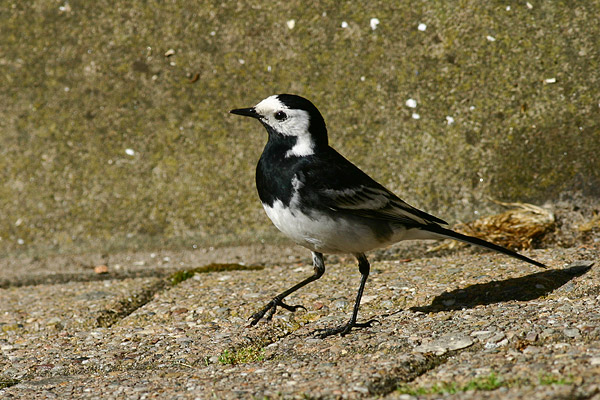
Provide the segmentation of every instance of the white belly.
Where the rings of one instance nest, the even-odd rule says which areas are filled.
[[[310,215],[303,214],[298,207],[294,207],[293,201],[290,208],[285,208],[280,200],[275,200],[273,207],[263,204],[266,213],[277,228],[297,243],[313,251],[325,253],[363,253],[372,249],[388,245],[402,239],[402,232],[397,232],[387,240],[377,236],[373,230],[365,223],[359,223],[355,220],[351,220],[344,218],[333,218],[322,213]]]

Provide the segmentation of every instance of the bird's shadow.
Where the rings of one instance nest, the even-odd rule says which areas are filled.
[[[418,311],[426,313],[431,313],[472,308],[479,305],[486,305],[514,300],[519,301],[526,301],[535,299],[545,295],[565,284],[572,279],[587,272],[593,264],[589,262],[574,263],[563,269],[552,269],[528,275],[522,277],[471,285],[463,288],[443,293],[435,297],[430,305],[410,308],[411,311]]]

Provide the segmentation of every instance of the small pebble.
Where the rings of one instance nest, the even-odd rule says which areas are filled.
[[[490,338],[493,334],[493,332],[488,330],[485,330],[481,331],[473,331],[470,336],[474,336],[480,339],[480,340],[484,340]]]
[[[541,347],[537,346],[529,345],[531,346],[527,346],[523,351],[524,354],[534,354],[539,353],[542,349]]]
[[[337,310],[344,309],[348,304],[348,302],[346,300],[342,299],[337,299],[339,300],[334,301],[332,305],[334,309],[339,309]]]
[[[456,350],[465,348],[471,346],[474,342],[472,338],[466,335],[461,335],[457,336],[450,336],[449,339],[449,347],[448,345],[449,350]]]
[[[361,304],[365,304],[370,302],[378,298],[374,295],[364,295],[361,299]]]
[[[530,332],[526,335],[525,339],[530,342],[535,342],[538,338],[538,334],[535,332]]]
[[[496,343],[504,339],[507,336],[503,333],[505,332],[498,332],[489,338],[488,342],[495,343]]]
[[[471,346],[474,342],[470,336],[460,333],[458,334],[447,334],[432,342],[426,343],[419,346],[415,347],[414,351],[421,353],[433,353],[437,355],[444,355],[448,350],[452,351],[462,349]]]
[[[109,270],[107,265],[98,265],[94,267],[94,273],[99,274],[106,274],[110,271]]]
[[[386,300],[381,302],[381,307],[388,310],[392,309],[394,307],[394,303],[390,300]]]
[[[372,30],[378,29],[377,28],[377,27],[380,23],[379,19],[375,18],[371,18],[370,22],[370,26]]]
[[[570,338],[576,338],[581,336],[579,329],[575,328],[567,328],[563,330],[564,335]]]

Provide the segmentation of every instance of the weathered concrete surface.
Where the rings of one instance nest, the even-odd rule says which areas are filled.
[[[444,256],[406,258],[406,254],[419,254],[406,245],[388,250],[382,260],[374,261],[359,319],[376,318],[380,323],[345,336],[316,339],[312,333],[317,329],[344,322],[349,314],[360,275],[352,258],[331,258],[324,277],[289,298],[289,304],[303,304],[308,310],[295,313],[279,311],[272,322],[248,329],[246,317],[276,294],[312,272],[301,248],[242,248],[163,254],[130,253],[119,257],[120,276],[109,262],[109,272],[102,281],[87,279],[85,269],[79,281],[21,286],[17,277],[0,290],[0,377],[2,398],[98,398],[381,398],[402,399],[422,397],[529,399],[600,398],[600,276],[598,268],[589,264],[600,257],[600,240],[576,247],[530,251],[526,254],[548,264],[549,270],[542,270],[490,253],[457,252]],[[184,269],[206,267],[187,279],[173,282],[171,271],[164,266],[166,258],[172,266],[185,261]],[[215,260],[234,263],[245,256],[249,263],[220,272],[209,272]],[[127,277],[123,271],[140,269],[143,260],[148,273],[143,277]],[[57,257],[47,265],[46,274],[63,270]],[[29,260],[23,259],[21,267],[14,259],[10,269],[26,271]],[[80,257],[83,264],[97,262],[96,257]],[[250,264],[265,267],[248,271]],[[116,316],[106,324],[106,314]]]
[[[37,1],[4,1],[0,17],[0,251],[67,253],[91,248],[100,253],[168,245],[187,248],[272,240],[275,232],[261,212],[253,184],[254,167],[267,135],[258,124],[232,117],[226,112],[234,107],[250,106],[272,93],[291,92],[309,97],[323,112],[330,129],[331,143],[354,162],[410,203],[452,221],[472,218],[494,206],[487,198],[543,204],[573,190],[597,196],[600,185],[600,109],[597,89],[600,85],[600,1],[550,2],[413,1],[409,2],[271,1],[130,1],[124,4],[107,1]],[[381,21],[374,31],[369,24],[372,17]],[[407,99],[416,100],[416,109],[406,106]]]
[[[597,89],[600,85],[600,2],[501,3],[412,1],[391,6],[389,2],[156,2],[134,0],[125,5],[103,0],[91,2],[10,2],[0,9],[0,253],[0,398],[398,398],[423,397],[539,399],[562,398],[599,399],[599,269],[571,263],[598,260],[597,194],[599,186],[600,111]],[[499,256],[464,251],[426,258],[423,247],[402,246],[372,254],[373,267],[360,317],[378,319],[381,323],[342,338],[315,339],[311,332],[347,320],[359,278],[353,259],[330,257],[326,276],[289,299],[308,308],[294,315],[279,312],[272,323],[247,329],[247,317],[275,294],[311,273],[305,249],[265,246],[278,238],[253,194],[253,170],[266,136],[258,125],[229,118],[228,109],[250,105],[275,92],[295,92],[312,99],[323,112],[330,127],[331,144],[408,201],[446,219],[467,218],[490,207],[486,197],[542,203],[564,198],[573,213],[559,216],[557,226],[570,232],[551,241],[548,249],[529,252],[552,268],[544,272]],[[374,31],[369,23],[374,16],[381,21]]]

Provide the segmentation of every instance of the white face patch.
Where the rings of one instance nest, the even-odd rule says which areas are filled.
[[[294,109],[290,109],[279,100],[275,94],[263,100],[255,106],[255,111],[261,115],[261,120],[278,132],[284,136],[292,136],[297,138],[295,145],[286,152],[286,157],[295,156],[305,156],[314,154],[314,143],[309,131],[310,119],[308,112],[304,110]],[[276,118],[279,112],[285,113],[285,118],[281,119]]]

